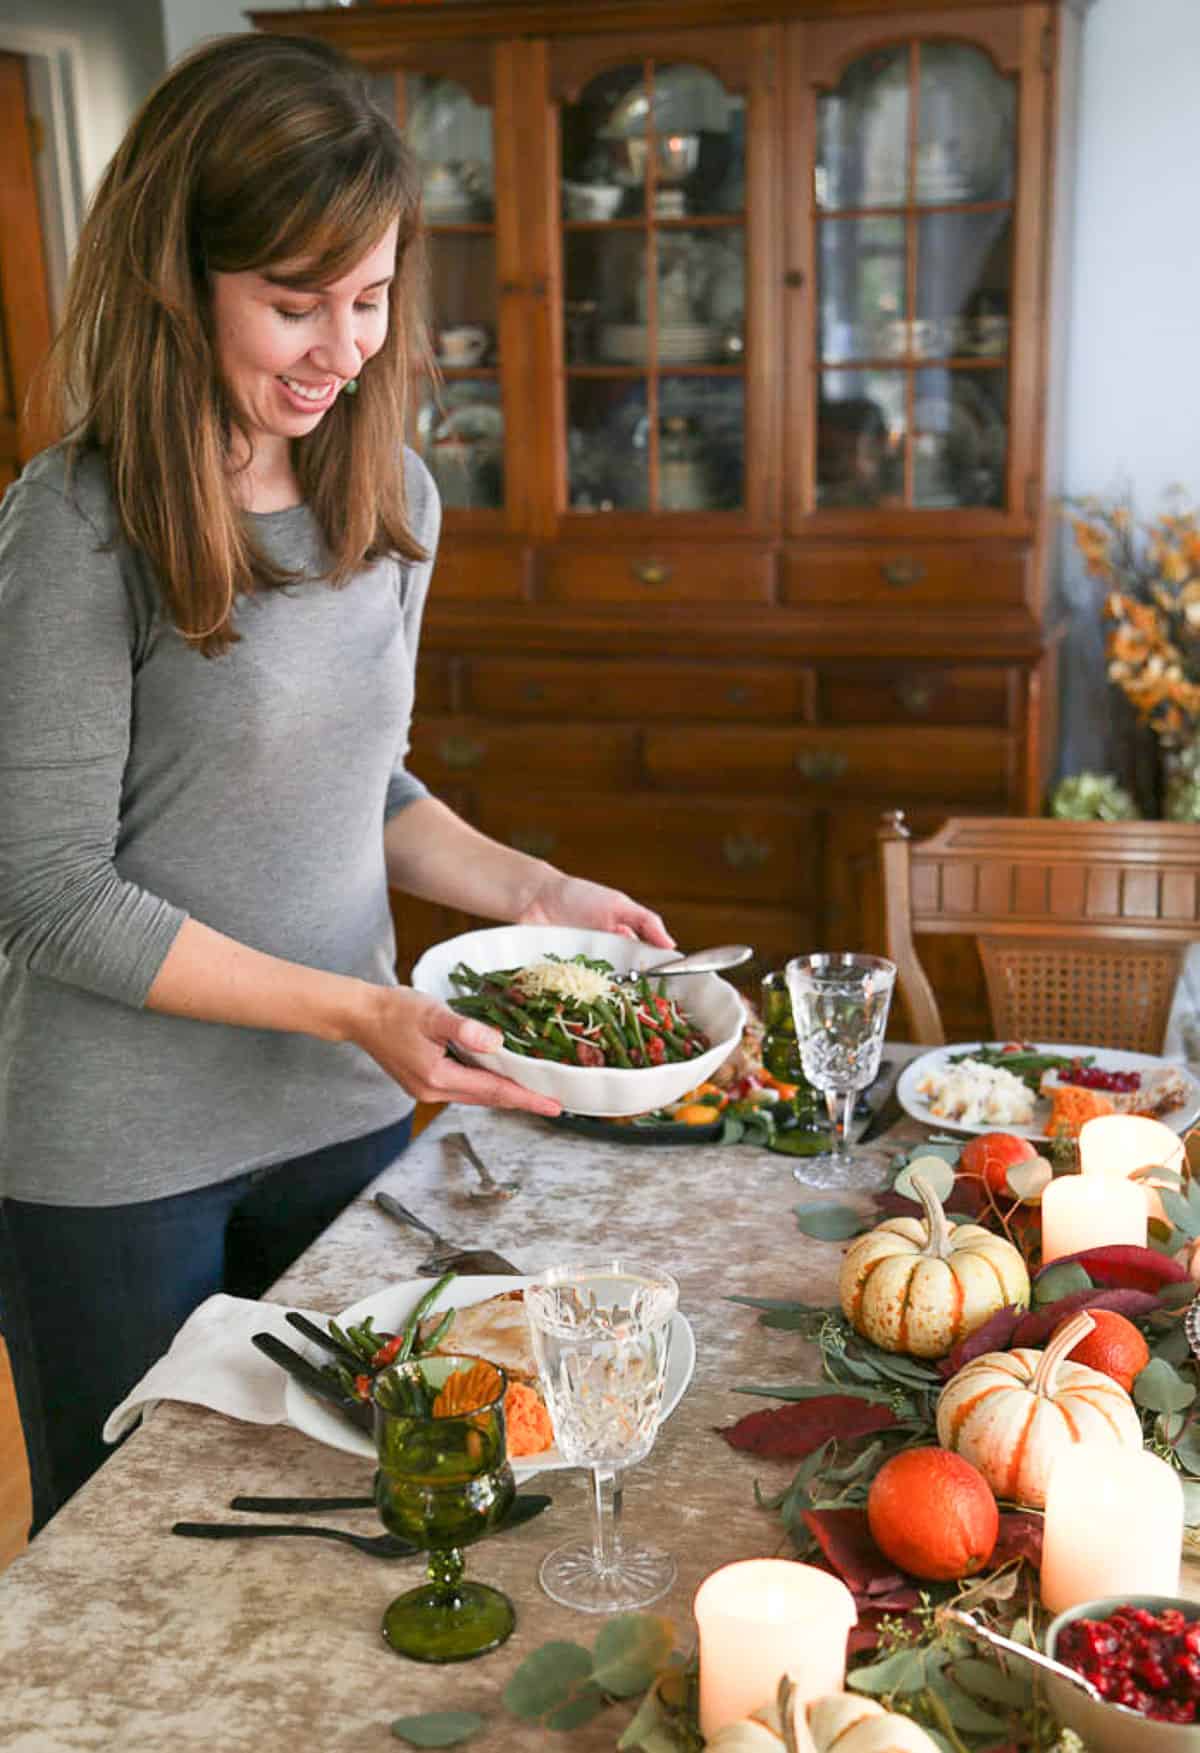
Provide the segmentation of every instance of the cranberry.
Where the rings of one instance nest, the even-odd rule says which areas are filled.
[[[1108,1070],[1075,1062],[1059,1071],[1059,1081],[1082,1087],[1113,1093],[1127,1093],[1137,1090],[1141,1083],[1141,1074],[1135,1071],[1124,1072]]]
[[[1179,1609],[1170,1608],[1157,1615],[1144,1608],[1118,1607],[1106,1621],[1080,1619],[1065,1628],[1059,1643],[1059,1658],[1083,1674],[1105,1698],[1143,1714],[1170,1722],[1194,1722],[1200,1705],[1200,1621],[1187,1621]]]

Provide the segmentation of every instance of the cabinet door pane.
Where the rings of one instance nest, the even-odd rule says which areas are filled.
[[[877,51],[853,63],[836,89],[818,98],[818,132],[814,190],[817,204],[825,209],[900,206],[906,201],[909,126],[910,48],[903,45]]]
[[[1004,356],[1008,350],[1012,279],[1012,214],[1007,207],[983,212],[941,212],[924,214],[919,221],[917,237],[917,300],[912,339],[912,353],[929,357]]]
[[[562,109],[563,318],[568,436],[567,501],[569,510],[734,511],[744,504],[746,292],[744,97],[729,92],[709,68],[649,58],[608,69],[592,77]]]
[[[904,355],[908,349],[906,274],[907,252],[905,223],[900,217],[862,219],[822,219],[818,224],[819,350],[823,363]]]
[[[984,52],[962,43],[923,43],[920,48],[919,112],[914,191],[918,203],[1008,201],[1013,195],[1016,105],[1013,82],[999,73]]]
[[[916,372],[913,417],[913,504],[927,509],[1001,505],[1007,446],[1007,369],[973,370],[930,368]]]
[[[420,403],[417,419],[417,446],[436,480],[445,507],[453,509],[500,508],[504,502],[504,423],[499,387],[494,379],[462,376],[444,384],[436,394],[427,388]]]
[[[902,505],[904,494],[904,437],[906,425],[906,378],[904,372],[861,369],[824,373],[817,417],[817,502],[821,508]]]

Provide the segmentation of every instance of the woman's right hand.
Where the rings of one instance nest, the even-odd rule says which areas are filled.
[[[477,1053],[495,1052],[503,1045],[500,1032],[474,1019],[463,1017],[437,1000],[406,987],[366,987],[362,1005],[348,1036],[419,1102],[447,1102],[525,1110],[551,1118],[561,1111],[560,1103],[529,1090],[502,1075],[460,1061],[447,1051],[453,1043]]]

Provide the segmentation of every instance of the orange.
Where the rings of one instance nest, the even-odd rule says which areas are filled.
[[[1134,1378],[1150,1361],[1150,1353],[1146,1340],[1137,1327],[1125,1317],[1115,1311],[1103,1309],[1087,1309],[1096,1326],[1080,1340],[1068,1355],[1069,1361],[1084,1364],[1109,1376],[1127,1392],[1131,1392]]]
[[[1000,1517],[993,1493],[979,1470],[959,1455],[938,1446],[905,1450],[882,1465],[871,1484],[867,1502],[868,1524],[876,1544],[900,1569],[922,1579],[949,1580],[974,1574],[987,1564],[997,1541]]]

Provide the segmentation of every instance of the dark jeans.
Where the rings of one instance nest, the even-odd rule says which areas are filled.
[[[0,1324],[10,1352],[32,1476],[35,1532],[103,1461],[109,1451],[100,1434],[107,1415],[166,1349],[188,1315],[210,1295],[222,1290],[243,1297],[259,1297],[353,1198],[400,1155],[409,1141],[411,1120],[190,1193],[118,1207],[80,1208],[0,1201]]]

